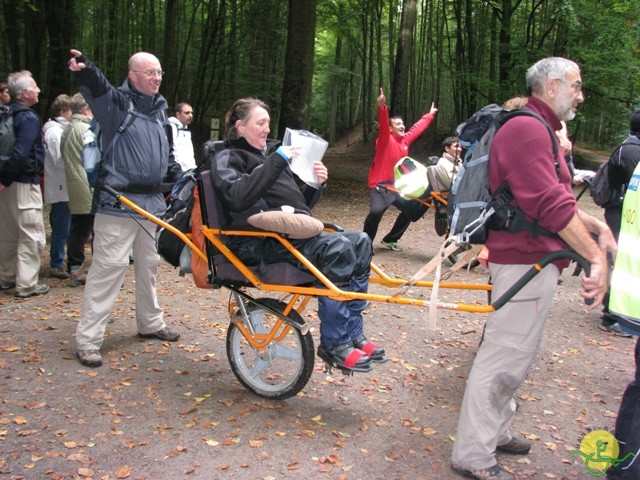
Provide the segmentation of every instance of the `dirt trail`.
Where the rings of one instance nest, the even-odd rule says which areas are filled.
[[[310,382],[299,396],[283,402],[267,402],[248,393],[234,378],[225,356],[228,292],[196,289],[191,280],[162,263],[158,287],[167,322],[183,334],[178,344],[139,340],[135,335],[133,277],[129,272],[104,343],[105,366],[96,370],[82,367],[74,357],[74,333],[80,315],[82,288],[69,288],[64,281],[46,279],[52,286],[49,295],[18,301],[10,294],[0,293],[0,477],[8,479],[281,479],[320,478],[345,480],[460,479],[448,467],[465,381],[483,329],[484,315],[439,310],[436,331],[427,329],[427,309],[371,303],[365,318],[367,335],[386,347],[390,361],[370,373],[348,377],[324,374],[318,360]],[[599,312],[588,312],[578,295],[579,280],[566,271],[551,312],[542,349],[526,381],[517,392],[520,409],[513,429],[534,442],[529,456],[499,458],[520,479],[588,479],[580,458],[572,453],[590,429],[612,429],[624,385],[632,378],[633,340],[612,336],[598,329]],[[357,158],[326,159],[331,175],[328,193],[317,208],[317,217],[359,230],[367,210],[365,178],[369,163]],[[402,240],[404,252],[390,252],[376,243],[374,261],[391,274],[408,277],[436,253],[442,239],[434,235],[432,213],[413,225]],[[442,301],[485,303],[484,294],[464,291],[440,291]],[[488,273],[482,268],[453,275],[454,281],[483,283]],[[317,346],[317,322],[312,305],[305,313],[312,325]],[[380,232],[390,229],[396,212],[387,213]],[[581,203],[596,214],[600,213],[584,197]]]

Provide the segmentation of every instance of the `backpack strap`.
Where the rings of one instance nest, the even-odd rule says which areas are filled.
[[[121,184],[124,185],[128,184],[128,180],[117,172],[113,162],[109,162],[106,160],[112,158],[108,156],[112,151],[117,141],[123,133],[133,122],[136,116],[150,117],[135,111],[134,102],[129,97],[129,106],[127,111],[127,115],[117,130],[111,141],[102,154],[102,161],[100,162],[104,169],[116,177]]]
[[[505,180],[492,194],[492,199],[490,203],[495,212],[489,220],[490,225],[502,226],[497,230],[505,230],[512,233],[523,231],[528,231],[535,237],[542,235],[553,237],[558,235],[540,226],[537,220],[530,220],[522,210],[511,203],[515,197],[508,183]],[[552,143],[553,157],[556,174],[559,180],[560,174],[560,165],[557,158],[559,150],[558,142],[555,133],[545,119],[535,112],[525,109],[519,109],[511,112],[503,117],[500,127],[502,127],[508,120],[517,116],[529,116],[538,119],[546,128],[550,136]]]

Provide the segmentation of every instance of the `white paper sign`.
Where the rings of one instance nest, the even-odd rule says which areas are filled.
[[[315,188],[319,188],[319,184],[313,170],[313,166],[315,162],[321,161],[328,147],[328,142],[313,133],[303,130],[295,130],[287,128],[283,140],[283,146],[295,146],[296,153],[291,162],[290,168],[297,176],[307,184]]]

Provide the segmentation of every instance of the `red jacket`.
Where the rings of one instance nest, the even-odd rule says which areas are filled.
[[[531,219],[535,219],[539,225],[554,233],[564,229],[577,211],[577,203],[572,191],[571,183],[572,179],[567,163],[559,152],[554,160],[553,153],[553,145],[547,128],[538,120],[532,117],[520,116],[510,120],[499,130],[494,139],[490,151],[489,173],[490,187],[493,191],[504,181],[508,182],[515,197],[514,201]],[[501,264],[532,264],[538,261],[547,253],[567,248],[566,244],[563,240],[543,235],[534,236],[529,232],[510,233],[502,231],[490,231],[487,243],[490,262]],[[533,96],[524,107],[541,115],[547,122],[554,132],[561,129],[560,120],[550,107]],[[561,268],[569,264],[567,260],[556,263]]]
[[[405,134],[402,138],[392,134],[390,130],[388,111],[387,107],[382,108],[378,108],[378,115],[379,131],[376,143],[375,154],[371,168],[368,177],[368,188],[375,188],[378,183],[393,183],[394,179],[393,168],[396,162],[401,158],[408,155],[410,146],[426,129],[434,118],[433,114],[427,113],[420,118]]]

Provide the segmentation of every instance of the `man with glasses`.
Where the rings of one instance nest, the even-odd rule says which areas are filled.
[[[169,123],[171,127],[173,150],[176,160],[181,166],[183,171],[195,168],[196,165],[193,146],[191,138],[191,132],[188,128],[193,119],[193,108],[187,103],[183,102],[176,105],[175,110],[175,116],[169,118]]]
[[[45,246],[45,232],[42,214],[42,197],[39,182],[40,173],[43,169],[45,148],[43,143],[41,119],[32,108],[39,100],[40,89],[29,71],[24,70],[12,73],[8,76],[8,87],[11,95],[11,101],[8,105],[12,113],[14,138],[0,143],[0,155],[6,156],[5,167],[0,175],[0,290],[4,291],[15,288],[15,297],[26,298],[45,294],[50,290],[48,285],[39,283],[40,257]],[[10,135],[6,135],[5,139],[11,139]]]
[[[101,349],[108,320],[124,281],[132,254],[135,272],[136,320],[138,336],[172,342],[177,341],[181,335],[164,323],[162,308],[157,303],[156,280],[159,258],[155,244],[155,225],[141,216],[115,206],[115,199],[101,189],[101,185],[109,185],[122,192],[143,209],[157,216],[162,216],[166,209],[162,183],[173,182],[182,175],[180,165],[175,161],[168,138],[167,101],[158,93],[163,75],[159,60],[151,53],[139,52],[130,57],[128,76],[119,88],[112,86],[97,67],[77,50],[71,50],[72,58],[67,62],[77,84],[101,129],[102,145],[109,145],[108,155],[103,156],[94,195],[94,226],[93,259],[86,281],[81,318],[76,331],[77,355],[81,364],[91,367],[102,366]]]
[[[487,242],[489,269],[493,285],[492,298],[499,298],[537,262],[549,252],[572,248],[591,264],[590,275],[582,278],[581,296],[593,302],[589,308],[593,310],[600,304],[607,289],[608,270],[606,260],[606,252],[615,254],[616,244],[608,225],[580,210],[572,191],[572,177],[553,132],[562,129],[561,121],[572,120],[580,103],[585,100],[581,92],[581,76],[578,64],[563,58],[553,57],[540,60],[527,70],[526,80],[531,96],[524,107],[538,114],[542,120],[528,116],[518,116],[507,121],[496,134],[490,148],[489,175],[490,187],[493,191],[507,181],[514,196],[513,202],[529,217],[554,235],[534,235],[529,231],[490,231]],[[488,315],[480,346],[470,371],[461,408],[452,460],[452,468],[469,479],[516,479],[497,462],[496,454],[526,455],[532,446],[528,440],[512,434],[509,429],[516,412],[515,391],[524,380],[540,349],[546,320],[562,269],[568,266],[568,260],[558,260],[546,266],[502,308]]]

